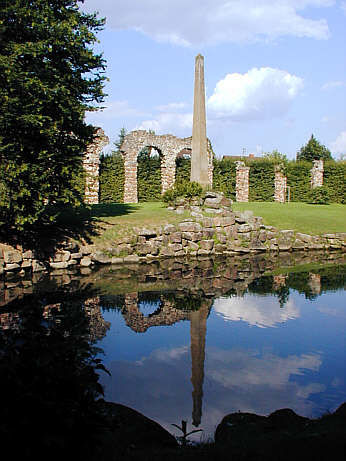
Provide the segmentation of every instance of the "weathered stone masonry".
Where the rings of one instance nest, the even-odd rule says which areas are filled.
[[[245,162],[240,161],[236,162],[236,202],[248,202],[249,198],[249,172],[250,168],[245,166]]]
[[[311,174],[311,188],[313,188],[323,186],[323,181],[324,165],[323,160],[314,160],[312,169],[310,170]]]
[[[192,138],[179,138],[172,135],[158,135],[142,130],[137,130],[130,133],[126,136],[120,149],[124,159],[125,182],[124,187],[124,203],[138,203],[137,184],[137,157],[139,152],[146,147],[151,147],[157,149],[161,156],[161,171],[162,193],[163,193],[174,185],[176,168],[176,159],[179,153],[184,149],[192,150]],[[208,171],[210,182],[212,184],[213,164],[212,151],[210,143],[208,141],[208,160],[209,164]]]
[[[100,154],[104,146],[109,143],[109,139],[101,128],[96,128],[95,130],[93,142],[88,146],[83,159],[83,167],[86,173],[85,186],[85,203],[90,204],[99,204],[99,172]]]
[[[282,172],[280,166],[275,167],[275,184],[274,197],[274,201],[281,203],[285,202],[287,187],[287,179]]]

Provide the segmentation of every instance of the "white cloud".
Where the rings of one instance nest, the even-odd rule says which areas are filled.
[[[330,146],[332,153],[341,154],[345,154],[346,152],[346,131],[342,131],[338,136],[334,142],[330,143]]]
[[[99,111],[95,112],[88,112],[86,115],[87,119],[98,120],[102,121],[120,118],[131,117],[146,116],[146,113],[130,106],[127,100],[121,101],[111,101],[104,104],[105,108]]]
[[[162,112],[156,118],[148,120],[144,120],[136,129],[153,130],[158,134],[162,134],[173,133],[177,136],[190,136],[192,127],[192,113]]]
[[[325,91],[325,90],[329,90],[335,88],[346,86],[346,82],[344,81],[331,81],[327,82],[320,88]]]
[[[132,29],[143,33],[159,41],[164,41],[186,46],[199,46],[203,44],[212,44],[224,42],[244,42],[273,39],[282,36],[307,37],[317,39],[327,39],[329,35],[328,23],[325,19],[309,19],[306,14],[299,14],[303,9],[317,7],[328,7],[334,4],[334,0],[200,0],[197,6],[196,2],[183,0],[133,0],[120,0],[113,2],[106,0],[86,0],[82,8],[88,11],[99,11],[101,16],[106,16],[108,26],[117,29]]]
[[[341,5],[341,8],[345,15],[346,13],[346,1],[342,1],[340,7]]]
[[[280,308],[279,303],[277,298],[270,296],[263,298],[248,295],[242,298],[238,297],[226,298],[219,298],[214,301],[213,307],[216,312],[227,320],[234,321],[243,321],[261,328],[268,327],[273,327],[280,323],[283,323],[290,319],[294,319],[300,316],[299,310],[290,299],[284,308]]]
[[[303,79],[282,70],[268,67],[261,68],[253,68],[244,74],[235,73],[226,75],[226,77],[217,83],[213,94],[208,100],[208,110],[210,118],[225,118],[233,120],[247,120],[266,119],[281,115],[287,111],[291,103],[303,86]]]

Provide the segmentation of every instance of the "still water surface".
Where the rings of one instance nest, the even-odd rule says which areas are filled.
[[[29,304],[42,307],[44,330],[40,333],[46,337],[55,321],[64,328],[66,316],[66,337],[79,330],[74,325],[74,309],[84,315],[88,328],[90,341],[103,349],[102,359],[111,376],[100,371],[100,378],[105,390],[105,399],[132,407],[175,433],[172,423],[179,424],[183,420],[188,421],[188,430],[194,426],[203,429],[203,439],[212,437],[216,426],[227,413],[239,411],[265,415],[277,409],[288,407],[305,416],[314,417],[333,410],[346,400],[346,301],[345,290],[346,268],[343,255],[334,265],[328,264],[330,256],[325,254],[322,266],[315,255],[312,268],[304,271],[301,266],[281,271],[282,264],[296,263],[298,256],[290,255],[280,262],[266,257],[232,258],[228,260],[204,260],[192,263],[168,261],[135,267],[112,269],[106,268],[90,272],[82,277],[75,274],[49,275],[38,284],[30,285],[31,281],[7,282],[1,298],[0,326],[3,332],[19,331],[28,324],[25,320]],[[307,263],[306,256],[302,255],[300,261]]]
[[[247,289],[241,294],[232,293],[216,297],[202,297],[196,310],[185,312],[179,317],[174,306],[174,295],[161,291],[128,294],[122,298],[117,297],[118,308],[103,308],[103,317],[111,325],[106,335],[98,344],[105,350],[104,363],[111,372],[111,377],[102,376],[106,399],[133,407],[173,432],[172,423],[179,423],[183,419],[203,430],[203,438],[212,436],[216,426],[227,413],[238,411],[268,414],[276,409],[288,407],[305,416],[316,417],[335,408],[346,399],[346,298],[343,284],[337,288],[323,290],[320,277],[315,274],[302,273],[295,276],[311,282],[308,294],[289,287],[289,279],[281,278],[281,297],[276,293],[252,293]],[[260,279],[256,283],[268,285],[268,277]],[[271,276],[269,284],[276,283]]]

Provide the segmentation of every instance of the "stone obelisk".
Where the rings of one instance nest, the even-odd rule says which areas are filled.
[[[196,56],[195,63],[194,101],[193,121],[192,142],[191,169],[191,175],[190,180],[198,182],[201,186],[205,187],[209,185],[210,183],[208,175],[208,157],[207,148],[206,125],[205,93],[204,72],[204,57],[200,54]]]

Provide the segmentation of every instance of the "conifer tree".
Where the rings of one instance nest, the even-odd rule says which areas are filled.
[[[306,145],[301,148],[296,157],[297,161],[305,160],[310,161],[322,159],[323,160],[333,160],[330,151],[315,138],[313,134],[312,134],[310,139]]]
[[[0,150],[0,226],[11,232],[11,228],[21,230],[46,221],[49,205],[69,204],[76,205],[81,199],[73,177],[82,169],[82,155],[87,143],[91,140],[94,128],[84,122],[85,111],[95,109],[95,104],[103,101],[103,90],[105,62],[100,54],[94,54],[93,47],[96,41],[95,33],[103,28],[104,20],[97,18],[95,14],[87,14],[80,11],[78,5],[83,0],[0,0]]]

